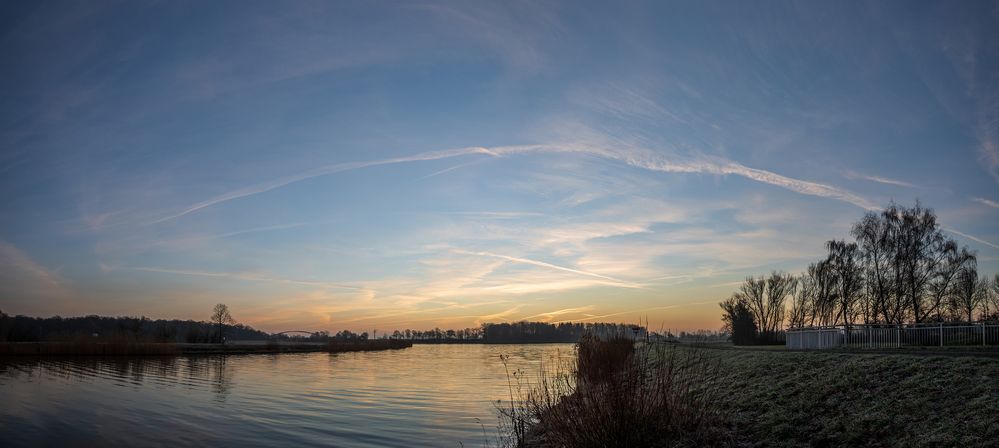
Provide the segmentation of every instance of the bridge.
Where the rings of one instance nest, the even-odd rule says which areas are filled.
[[[276,333],[272,333],[271,336],[276,336],[292,334],[302,334],[311,336],[313,334],[319,332],[317,331],[294,330],[286,330],[288,331],[284,331]]]

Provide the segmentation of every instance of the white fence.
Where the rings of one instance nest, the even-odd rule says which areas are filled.
[[[786,347],[790,349],[821,349],[842,347],[847,348],[897,348],[905,346],[939,347],[950,346],[999,346],[999,322],[970,322],[968,323],[932,323],[901,325],[859,325],[798,328],[786,330]]]

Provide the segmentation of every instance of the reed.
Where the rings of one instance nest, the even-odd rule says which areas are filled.
[[[523,388],[524,377],[514,375],[516,386],[511,383],[511,405],[501,410],[507,435],[505,444],[515,446],[588,447],[626,447],[724,446],[736,444],[725,425],[726,419],[713,407],[715,384],[718,378],[718,365],[704,357],[700,351],[659,344],[636,344],[629,338],[602,340],[587,336],[580,341],[575,360],[543,367],[536,384]],[[515,389],[520,396],[514,399]]]

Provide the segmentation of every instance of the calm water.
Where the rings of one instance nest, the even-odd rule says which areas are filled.
[[[539,345],[419,345],[403,350],[329,355],[324,353],[214,357],[130,358],[21,360],[0,359],[0,438],[5,446],[103,446],[188,444],[192,445],[261,446],[289,445],[374,446],[483,446],[483,424],[490,437],[496,437],[496,400],[509,398],[506,374],[499,354],[510,355],[509,365],[535,376],[540,362],[550,362],[556,354],[571,356],[572,346],[564,343]]]

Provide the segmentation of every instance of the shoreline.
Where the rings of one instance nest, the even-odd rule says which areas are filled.
[[[391,350],[408,348],[413,345],[407,341],[391,340],[374,340],[370,341],[342,343],[269,343],[265,341],[239,342],[223,344],[203,343],[112,342],[14,342],[0,343],[0,357],[37,356],[164,356],[214,354],[268,354],[325,352],[332,353]]]

